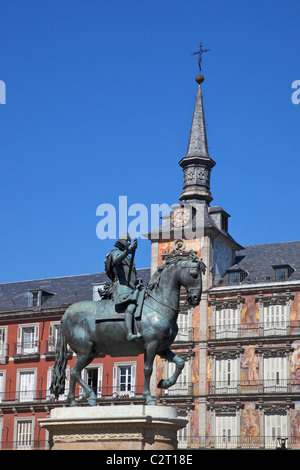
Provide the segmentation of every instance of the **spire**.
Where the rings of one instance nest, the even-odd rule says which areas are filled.
[[[198,84],[198,88],[190,134],[187,151],[185,156],[178,164],[183,168],[184,178],[183,190],[179,200],[183,201],[192,200],[204,200],[209,204],[213,199],[210,192],[210,174],[211,170],[216,163],[210,158],[208,149],[206,129],[201,86],[205,78],[201,73],[195,77]],[[202,44],[200,44],[200,51],[194,54],[199,53],[200,57],[199,62],[199,68],[201,72],[201,53],[207,51],[202,49]]]

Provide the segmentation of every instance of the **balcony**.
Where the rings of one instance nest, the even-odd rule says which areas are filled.
[[[185,440],[179,441],[178,447],[182,449],[238,449],[242,450],[267,449],[277,449],[281,448],[281,441],[284,437],[286,448],[289,449],[300,450],[300,437],[291,437],[272,435],[274,436],[231,436],[225,435],[223,436],[187,436]]]
[[[190,397],[194,395],[195,385],[195,384],[190,382],[186,382],[182,383],[179,382],[174,385],[168,389],[159,389],[159,397]]]
[[[46,359],[50,359],[53,360],[55,359],[56,349],[57,342],[52,340],[51,341],[47,340],[45,342],[45,347],[44,352]],[[67,347],[67,358],[69,359],[72,357],[73,353],[68,344]]]
[[[190,343],[194,341],[194,328],[179,328],[179,330],[173,344],[178,345],[179,347],[179,345],[183,346],[185,344]]]
[[[20,390],[7,390],[4,392],[0,392],[0,403],[14,406],[19,404],[23,405],[28,404],[32,405],[42,403],[46,405],[53,403],[56,407],[58,403],[63,403],[66,401],[68,393],[68,387],[66,387],[65,393],[60,396],[58,400],[50,393],[49,389],[45,390],[28,389]],[[105,386],[93,389],[99,401],[102,400],[118,400],[137,399],[143,398],[143,385],[133,385],[128,384],[124,386],[125,385],[109,387]],[[81,388],[76,385],[75,394],[75,398],[80,401],[84,401],[86,400]]]
[[[219,326],[220,325],[210,326],[208,329],[208,340],[223,340],[240,339],[252,337],[287,336],[300,335],[300,321],[294,321],[281,321],[260,323],[238,324],[231,324]]]
[[[25,342],[21,342],[13,343],[13,357],[15,361],[32,360],[38,360],[40,357],[40,342],[38,341],[23,341]]]
[[[257,394],[257,393],[266,394],[279,394],[286,393],[291,394],[296,393],[300,394],[300,383],[291,383],[286,379],[276,379],[272,380],[265,380],[259,381],[255,380],[251,381],[250,380],[240,381],[208,381],[208,394],[221,395]]]

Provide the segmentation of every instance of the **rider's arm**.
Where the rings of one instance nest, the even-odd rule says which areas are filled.
[[[117,264],[121,263],[126,257],[127,256],[129,252],[128,248],[125,248],[125,249],[122,253],[118,254],[114,260],[114,263]]]

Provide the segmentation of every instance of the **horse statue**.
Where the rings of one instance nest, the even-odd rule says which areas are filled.
[[[165,261],[156,271],[145,288],[140,317],[135,319],[135,326],[141,336],[134,341],[128,341],[124,318],[115,312],[113,301],[109,299],[97,301],[84,301],[75,303],[68,308],[62,317],[60,332],[57,343],[55,363],[50,391],[57,397],[64,392],[65,382],[65,372],[67,361],[67,343],[77,355],[77,360],[71,371],[71,378],[67,400],[71,406],[76,406],[75,393],[75,387],[76,381],[82,387],[88,400],[89,405],[95,406],[97,402],[95,393],[84,381],[81,377],[81,372],[98,354],[107,354],[114,357],[135,356],[144,353],[144,381],[143,396],[147,405],[156,405],[156,400],[150,395],[150,379],[153,369],[153,362],[157,354],[161,357],[176,364],[175,371],[171,377],[161,380],[158,384],[158,388],[166,389],[175,384],[185,364],[184,360],[171,351],[170,347],[179,331],[176,323],[179,310],[180,289],[182,285],[186,289],[188,305],[195,307],[200,303],[202,288],[202,273],[205,273],[205,264],[199,259],[194,251],[183,251],[175,249],[172,253],[164,255]]]

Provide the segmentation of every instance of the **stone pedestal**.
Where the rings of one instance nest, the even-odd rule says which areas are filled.
[[[50,434],[50,445],[52,450],[173,450],[177,448],[177,431],[186,426],[187,420],[178,417],[176,408],[168,406],[128,405],[115,406],[71,407],[56,408],[51,410],[50,418],[39,420],[40,425],[48,430]]]

